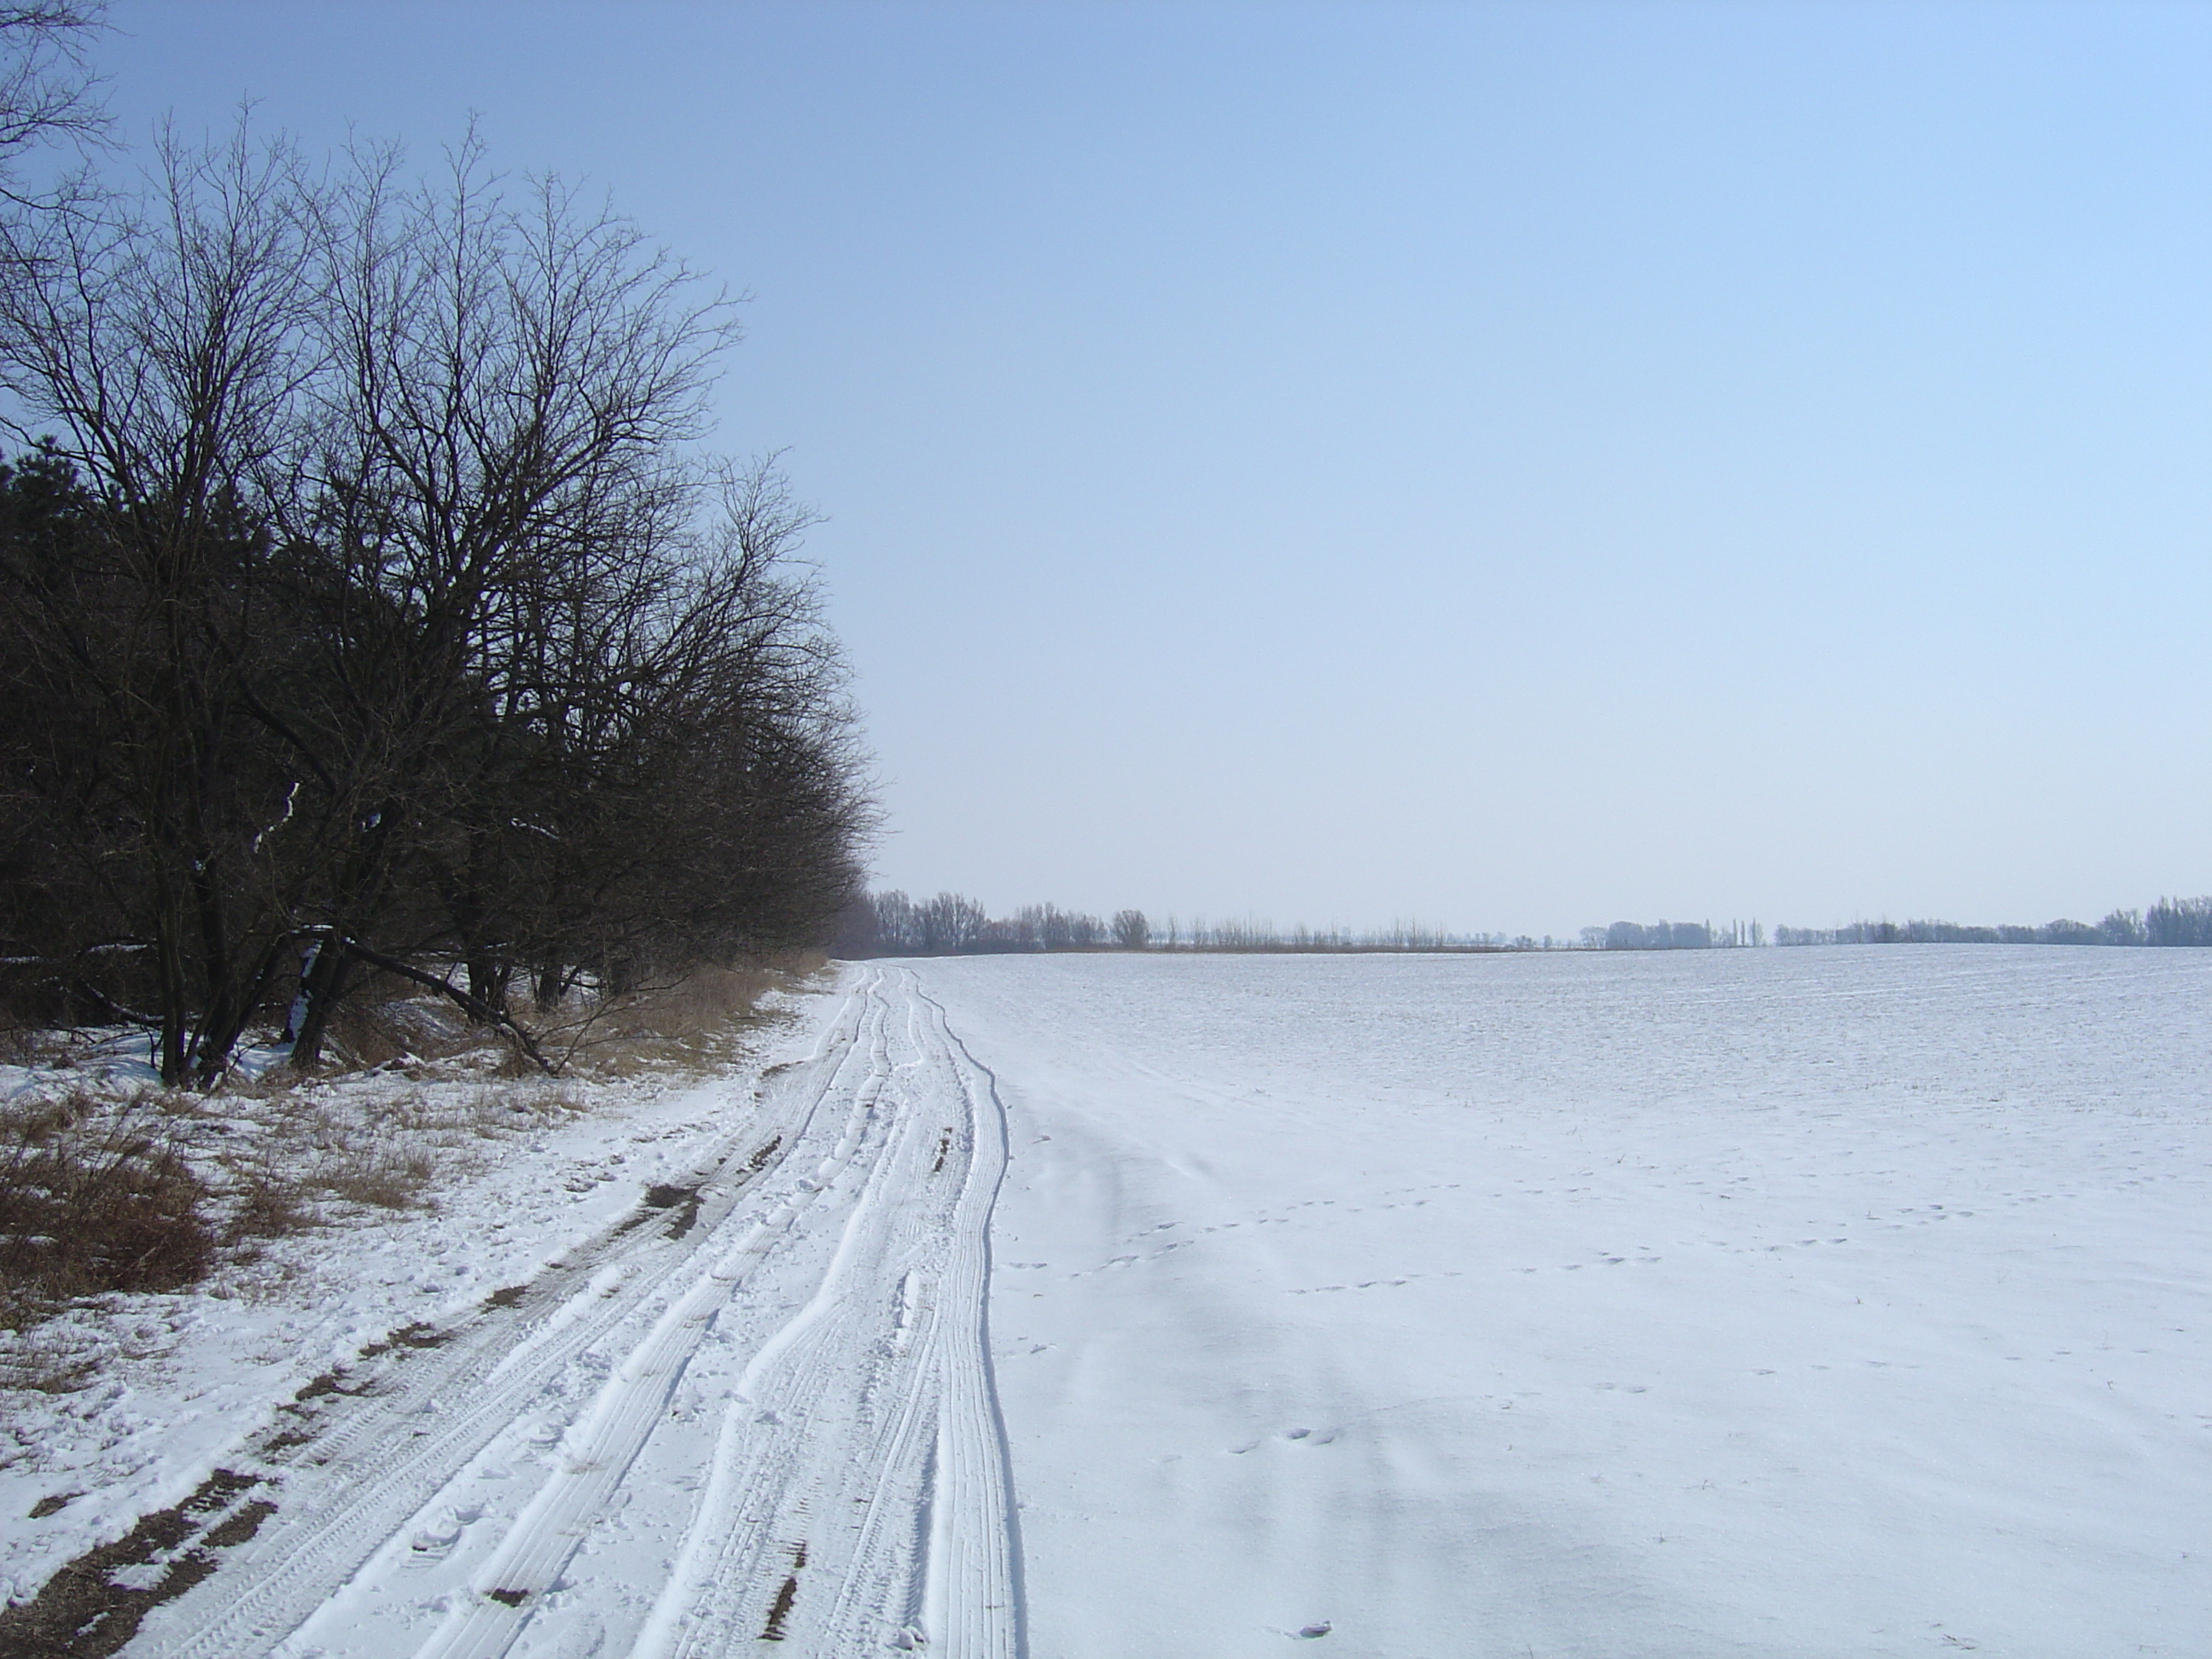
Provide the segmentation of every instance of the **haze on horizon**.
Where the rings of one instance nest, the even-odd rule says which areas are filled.
[[[683,256],[753,296],[720,398],[725,447],[771,451],[830,520],[813,533],[884,780],[883,885],[1084,908],[1571,934],[1619,917],[1756,917],[1820,927],[1864,915],[2033,922],[2212,890],[2211,665],[2195,639],[2208,604],[2212,109],[2202,94],[2212,12],[2184,5],[425,4],[125,3],[100,57],[126,140],[171,110],[188,132],[225,126],[241,98],[318,149],[358,129],[432,156],[475,112],[501,165],[586,178]]]

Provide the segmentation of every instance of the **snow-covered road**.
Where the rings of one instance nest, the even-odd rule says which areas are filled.
[[[245,1466],[273,1476],[276,1506],[200,1586],[149,1615],[132,1653],[213,1659],[264,1654],[489,1659],[501,1654],[715,1656],[781,1641],[783,1651],[833,1656],[918,1648],[969,1659],[1011,1659],[1021,1648],[1011,1497],[985,1340],[988,1217],[1004,1168],[1004,1127],[990,1086],[903,970],[861,969],[811,1057],[767,1073],[758,1109],[687,1184],[656,1189],[642,1218],[465,1321],[403,1341],[368,1385],[305,1389],[300,1413],[246,1449]]]

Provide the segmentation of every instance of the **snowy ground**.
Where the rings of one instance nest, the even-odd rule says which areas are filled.
[[[799,1022],[795,1047],[706,1088],[659,1098],[588,1098],[568,1139],[509,1143],[491,1168],[444,1191],[441,1231],[420,1220],[320,1238],[327,1307],[278,1286],[231,1330],[206,1331],[208,1295],[115,1299],[106,1321],[174,1310],[167,1376],[125,1357],[116,1382],[67,1413],[16,1427],[27,1486],[86,1494],[13,1527],[23,1585],[65,1542],[106,1543],[150,1502],[176,1506],[124,1540],[130,1559],[100,1556],[54,1579],[28,1609],[0,1615],[0,1650],[109,1652],[138,1618],[133,1655],[319,1656],[652,1654],[674,1659],[788,1642],[782,1652],[857,1653],[921,1645],[964,1659],[1012,1659],[1019,1641],[1009,1487],[983,1340],[988,1222],[1005,1154],[996,1099],[908,975],[869,967],[844,971]],[[615,1189],[596,1210],[562,1200],[602,1184]]]
[[[1326,1626],[1316,1651],[1395,1659],[1523,1656],[2203,1655],[2212,1631],[2212,952],[1891,948],[1493,957],[981,959],[923,963],[921,981],[999,1083],[1012,1152],[995,1223],[993,1339],[1021,1511],[1031,1652],[1044,1659],[1268,1656]]]
[[[442,1139],[438,1212],[345,1211],[191,1296],[116,1297],[46,1338],[99,1354],[99,1381],[78,1394],[0,1393],[0,1569],[25,1599],[61,1564],[169,1504],[179,1518],[92,1576],[150,1599],[131,1654],[297,1658],[923,1652],[1001,1659],[1231,1659],[1304,1650],[1382,1658],[2201,1654],[2212,1620],[2211,1178],[2212,952],[1899,948],[1472,957],[1016,957],[848,967],[720,1081],[678,1090],[637,1084],[524,1103],[488,1082],[414,1087],[409,1133]]]

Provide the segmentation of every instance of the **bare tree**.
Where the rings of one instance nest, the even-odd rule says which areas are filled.
[[[19,209],[48,206],[74,199],[76,191],[65,187],[61,194],[31,190],[21,180],[21,164],[36,148],[58,141],[94,143],[104,137],[109,123],[97,96],[99,82],[88,57],[93,41],[106,29],[105,3],[48,0],[44,3],[0,5],[0,198]]]
[[[1134,908],[1125,908],[1116,913],[1111,921],[1113,935],[1117,945],[1127,950],[1143,950],[1147,946],[1151,935],[1149,922],[1144,912]]]
[[[921,915],[922,950],[934,953],[957,953],[968,948],[976,939],[988,918],[980,902],[962,895],[944,890],[923,908]]]
[[[90,718],[87,753],[44,773],[88,819],[61,830],[96,860],[125,859],[100,878],[123,927],[150,949],[164,1080],[211,1080],[274,973],[290,931],[262,836],[288,797],[258,744],[261,636],[282,599],[269,580],[268,495],[297,445],[293,402],[317,362],[306,308],[314,247],[296,157],[286,145],[253,145],[242,130],[227,147],[201,152],[165,141],[149,198],[129,212],[23,216],[4,230],[15,280],[0,286],[0,381],[37,422],[59,429],[47,453],[98,483],[99,512],[69,562],[42,566],[15,559],[3,573],[10,600],[34,621],[23,642],[49,690]]]
[[[0,284],[0,384],[53,440],[0,491],[0,827],[26,854],[0,856],[7,926],[44,933],[38,962],[112,949],[128,969],[76,977],[122,1013],[149,999],[165,1079],[211,1085],[250,1019],[298,982],[294,1063],[315,1064],[331,1012],[368,970],[414,979],[538,1053],[507,1005],[518,974],[550,1005],[580,975],[614,990],[645,974],[818,938],[860,887],[856,849],[873,826],[842,659],[797,548],[813,517],[769,461],[718,468],[693,459],[717,352],[735,336],[728,306],[628,224],[550,180],[513,188],[489,174],[472,137],[436,186],[409,183],[392,152],[363,151],[336,186],[313,179],[288,145],[252,143],[241,131],[210,151],[165,142],[148,192],[69,215],[20,214],[0,232],[14,281]],[[76,889],[99,897],[100,927],[65,926],[12,872],[53,872],[74,857]]]
[[[347,989],[348,941],[386,919],[410,860],[435,870],[441,923],[458,933],[477,1000],[495,1006],[505,991],[495,891],[519,836],[536,832],[501,804],[514,777],[532,768],[558,778],[569,750],[595,739],[570,669],[606,650],[599,623],[621,629],[649,618],[653,575],[640,561],[684,528],[698,482],[678,453],[702,433],[714,358],[736,333],[728,304],[628,223],[549,178],[510,196],[472,133],[453,154],[441,186],[407,185],[392,151],[362,151],[331,215],[323,310],[332,368],[323,404],[322,483],[301,532],[343,562],[337,588],[368,634],[332,632],[331,727],[346,744],[345,787],[361,803],[336,862],[322,924],[339,946],[316,958],[295,1062],[313,1064],[328,1013]]]

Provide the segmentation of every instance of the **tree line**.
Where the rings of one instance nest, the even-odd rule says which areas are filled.
[[[1141,909],[1123,908],[1107,920],[1047,903],[1024,907],[1007,916],[993,918],[978,901],[948,890],[923,902],[895,890],[861,895],[846,909],[834,947],[846,957],[999,953],[1078,950],[1282,953],[1358,951],[1485,951],[1553,948],[1553,939],[1498,934],[1463,935],[1409,921],[1376,930],[1279,928],[1257,919],[1212,921],[1170,916],[1157,924]]]
[[[495,176],[473,135],[427,179],[390,148],[361,147],[319,170],[283,139],[257,141],[242,127],[227,143],[158,143],[143,189],[113,191],[85,177],[0,215],[0,380],[22,449],[0,476],[0,993],[16,1016],[146,1025],[165,1083],[212,1086],[252,1024],[284,1017],[295,1066],[316,1063],[332,1010],[374,973],[432,989],[537,1053],[526,1011],[549,1011],[580,985],[609,994],[703,963],[825,940],[860,884],[858,850],[872,824],[842,657],[797,549],[812,519],[774,465],[704,459],[708,391],[736,331],[729,304],[629,222],[550,178],[518,183]]]
[[[1141,912],[1124,910],[1109,924],[1091,914],[1062,910],[1050,903],[1023,907],[1010,916],[993,918],[978,901],[949,890],[918,902],[899,890],[858,895],[840,919],[835,947],[845,957],[1000,953],[1018,951],[1097,949],[1109,945],[1142,949],[1150,933]]]
[[[2162,898],[2147,910],[2115,909],[2095,925],[2062,918],[2039,926],[1974,926],[1934,920],[1859,921],[1829,930],[1782,926],[1772,929],[1772,944],[1785,946],[1871,944],[1990,944],[2160,946],[2212,946],[2212,896],[2192,899]],[[1661,922],[1647,925],[1624,921],[1582,930],[1583,948],[1618,950],[1706,949],[1763,945],[1768,938],[1760,923],[1733,922],[1719,929],[1708,923]]]
[[[1724,929],[1717,929],[1709,922],[1671,922],[1662,920],[1652,925],[1618,921],[1605,928],[1583,928],[1581,937],[1584,948],[1617,950],[1671,950],[1759,945],[1764,943],[1764,929],[1759,922],[1732,922]]]
[[[2094,925],[2062,918],[2039,926],[1972,926],[1929,920],[1853,923],[1836,929],[1776,928],[1775,943],[1784,945],[1943,943],[2141,946],[2212,946],[2212,896],[2191,899],[2162,898],[2147,910],[2115,909]]]
[[[1279,928],[1265,921],[1151,921],[1142,910],[1121,909],[1109,921],[1047,904],[1029,906],[995,919],[975,899],[949,890],[923,902],[893,890],[859,895],[841,918],[835,948],[847,957],[1109,949],[1222,952],[1487,951],[1565,949],[1636,951],[1757,948],[1770,943],[1769,931],[1759,921],[1619,923],[1582,929],[1578,941],[1498,933],[1457,933],[1410,921],[1374,930]],[[1917,943],[2164,945],[2212,945],[2212,898],[2161,899],[2147,911],[2115,910],[2095,926],[2062,919],[2039,927],[1972,927],[1942,921],[1861,922],[1827,931],[1777,926],[1770,936],[1774,945]]]

